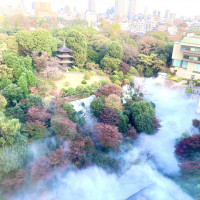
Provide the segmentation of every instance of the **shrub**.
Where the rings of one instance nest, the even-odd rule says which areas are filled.
[[[84,79],[86,80],[90,80],[91,78],[91,76],[89,72],[85,72],[84,75]]]
[[[122,82],[118,80],[117,79],[114,83],[119,86],[123,85],[122,84]]]
[[[138,137],[138,135],[136,129],[133,127],[129,129],[127,133],[129,134],[127,135],[134,139],[136,140]]]
[[[98,75],[103,76],[105,75],[103,71],[102,70],[98,70],[97,73]]]
[[[197,128],[200,126],[200,121],[196,119],[194,119],[193,122],[193,126]]]
[[[80,83],[85,84],[87,84],[87,82],[88,81],[84,80]]]
[[[123,61],[120,65],[119,70],[123,72],[123,74],[127,74],[130,70],[130,69],[129,65],[124,62]]]
[[[70,86],[70,82],[68,81],[67,80],[64,84],[64,86],[69,87]]]

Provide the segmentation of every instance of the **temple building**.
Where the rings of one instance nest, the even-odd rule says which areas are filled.
[[[73,58],[74,57],[69,54],[73,51],[71,50],[65,46],[65,43],[64,46],[60,48],[57,49],[57,56],[59,60],[59,64],[62,65],[62,68],[67,68],[68,70],[68,66],[74,62],[69,59]]]

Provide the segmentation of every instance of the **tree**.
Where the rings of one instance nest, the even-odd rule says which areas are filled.
[[[126,75],[130,70],[130,66],[124,62],[123,61],[120,65],[119,70],[122,72],[124,72],[122,73]]]
[[[123,55],[123,49],[120,43],[116,41],[111,42],[108,46],[108,50],[107,51],[109,56],[117,59],[122,59]]]
[[[98,117],[100,112],[101,111],[102,111],[105,106],[102,100],[100,99],[102,98],[97,98],[93,100],[90,105],[91,112],[93,113],[95,117]]]
[[[63,109],[63,110],[67,112],[67,115],[71,121],[76,122],[77,118],[76,120],[76,113],[75,113],[73,105],[69,103],[65,103],[65,105],[64,103],[62,107]]]
[[[49,161],[50,165],[54,168],[59,167],[64,167],[69,164],[68,156],[66,151],[61,145],[58,150],[57,148],[56,150],[51,152],[49,156]]]
[[[27,71],[27,79],[28,85],[35,86],[36,84],[36,79],[37,79],[35,75],[32,71],[28,70],[30,71]]]
[[[144,101],[140,101],[132,104],[131,108],[131,112],[133,121],[133,123],[138,132],[144,132],[149,134],[153,132],[158,127],[154,126],[155,124],[154,119],[155,115],[155,111],[151,103]]]
[[[127,132],[129,119],[127,116],[122,113],[120,113],[119,116],[119,121],[117,125],[119,129],[120,132],[122,133],[126,133]]]
[[[70,140],[74,139],[77,133],[76,126],[76,124],[74,122],[70,121],[68,117],[64,117],[61,115],[58,115],[54,116],[51,120],[51,124],[52,128],[55,133],[65,137],[66,139],[70,139]]]
[[[197,128],[200,126],[200,121],[196,119],[194,119],[193,122],[193,126]]]
[[[180,160],[188,160],[195,161],[198,157],[198,155],[200,151],[200,135],[196,134],[193,135],[193,136],[186,138],[185,138],[181,141],[175,146],[176,150],[175,151],[176,154]]]
[[[106,55],[101,61],[100,66],[101,64],[102,68],[110,71],[119,70],[119,66],[121,62],[121,60],[117,58],[114,58],[108,55]]]
[[[1,92],[0,94],[0,110],[4,110],[7,104],[7,102],[4,96],[1,95]]]
[[[113,125],[117,125],[119,121],[119,115],[117,111],[113,109],[106,107],[101,111],[100,112],[99,116],[100,118],[100,122],[106,124]]]
[[[17,134],[14,140],[12,145],[7,145],[5,146],[0,148],[0,165],[1,163],[0,172],[0,180],[2,180],[2,178],[8,176],[10,173],[18,170],[23,167],[26,161],[27,161],[28,155],[27,141],[25,137],[20,134]],[[9,126],[8,129],[10,128]]]
[[[1,129],[0,136],[0,147],[8,145],[12,145],[14,143],[16,135],[19,134],[20,124],[19,125],[19,120],[15,119],[9,119],[3,114],[5,113],[0,112],[0,131]]]
[[[18,81],[18,85],[23,91],[25,99],[27,97],[29,92],[28,87],[27,78],[26,80],[26,75],[24,72],[20,77]]]
[[[138,57],[139,53],[138,48],[133,46],[134,45],[128,44],[123,44],[123,50],[124,54],[122,59],[123,59],[124,62],[132,66],[137,64],[138,60]]]
[[[149,55],[152,51],[156,50],[157,48],[163,44],[163,42],[153,37],[149,36],[145,37],[143,37],[139,42],[138,44],[140,52],[143,54]]]
[[[9,85],[3,89],[2,94],[6,99],[8,103],[8,105],[14,105],[21,100],[22,100],[24,95],[23,94],[23,90],[15,84],[11,84]]]
[[[5,65],[0,65],[0,79],[4,78],[3,77],[3,76],[7,76],[9,78],[7,79],[14,80],[13,75],[13,69],[8,67]]]
[[[122,134],[118,132],[118,128],[115,126],[111,126],[106,124],[100,123],[99,123],[95,125],[95,132],[97,135],[99,141],[103,147],[111,147],[116,150],[121,142]]]
[[[43,106],[43,104],[41,96],[37,95],[29,94],[31,95],[28,95],[27,99],[27,103],[29,107],[34,106]]]
[[[129,136],[135,140],[139,137],[138,136],[136,129],[133,127],[129,129],[127,133],[128,135]]]
[[[41,157],[35,161],[34,162],[32,165],[31,170],[31,181],[33,184],[37,182],[41,179],[43,179],[47,178],[48,174],[52,171],[51,164],[50,166],[49,159],[45,156],[43,156]]]
[[[18,119],[21,121],[19,122],[24,122],[24,110],[18,105],[14,106],[16,107],[7,108],[6,113],[7,116],[11,116],[13,118]]]
[[[6,76],[8,75],[3,75],[0,82],[0,87],[2,90],[6,87],[12,83],[12,81]]]
[[[71,30],[67,36],[66,41],[68,47],[73,50],[72,54],[74,59],[74,64],[78,66],[80,64],[85,64],[87,56],[87,45],[85,36],[80,32],[77,30]]]
[[[27,121],[24,125],[22,129],[22,131],[26,137],[27,136],[30,139],[34,141],[35,140],[40,140],[44,138],[47,134],[46,126],[45,123],[38,120],[34,121]]]
[[[123,92],[122,87],[121,89],[118,85],[114,84],[106,84],[108,85],[103,85],[105,86],[101,87],[100,91],[95,95],[98,96],[102,96],[100,95],[106,96],[110,96],[108,95],[114,94],[120,96],[121,96],[121,95]]]
[[[28,110],[26,116],[27,121],[31,122],[31,121],[33,122],[37,120],[38,120],[45,123],[46,124],[48,123],[51,118],[51,114],[44,108],[40,106],[31,106]]]
[[[105,105],[110,108],[115,109],[121,111],[123,110],[122,103],[120,97],[114,94],[109,95],[108,97],[106,97],[105,101]]]

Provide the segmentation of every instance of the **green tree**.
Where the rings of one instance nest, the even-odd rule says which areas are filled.
[[[4,88],[12,83],[13,82],[9,79],[8,78],[6,75],[3,75],[1,80],[0,83],[0,87],[2,91]]]
[[[94,116],[98,117],[101,110],[102,111],[103,110],[105,106],[101,99],[102,98],[97,98],[93,100],[90,105],[91,112],[95,115]]]
[[[78,66],[80,64],[85,64],[87,56],[87,45],[85,36],[80,32],[79,31],[74,29],[75,30],[71,30],[67,36],[66,41],[68,47],[73,50],[72,54],[74,59],[74,64]]]
[[[100,63],[103,69],[115,71],[113,70],[117,70],[118,72],[121,61],[120,59],[114,58],[107,55],[101,60],[101,63]]]
[[[108,55],[114,58],[118,59],[122,59],[123,55],[123,49],[120,43],[116,41],[113,42],[112,42],[108,45],[108,49],[107,52],[108,50]]]
[[[32,71],[28,70],[30,71],[27,71],[26,76],[27,74],[27,81],[29,85],[33,86],[37,85],[36,84],[37,79],[35,75]]]
[[[26,80],[26,75],[24,72],[20,77],[18,81],[18,85],[23,91],[25,97],[27,97],[29,92],[28,87],[27,78]]]
[[[8,105],[13,105],[14,103],[14,105],[18,102],[23,99],[24,95],[23,94],[23,90],[15,84],[11,84],[7,86],[7,88],[6,86],[2,92],[2,94],[6,99],[8,103]]]
[[[27,100],[27,104],[29,107],[34,106],[43,106],[43,104],[41,96],[37,95],[30,94],[29,96],[28,94]]]

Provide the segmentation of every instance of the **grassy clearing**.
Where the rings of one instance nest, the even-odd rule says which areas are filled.
[[[81,83],[84,79],[83,80],[84,76],[84,73],[76,72],[67,72],[69,73],[65,72],[67,73],[63,73],[63,78],[60,80],[55,81],[55,83],[56,87],[60,89],[62,88],[66,88],[71,87],[75,88],[79,85],[81,85]],[[106,78],[101,76],[95,75],[96,76],[92,76],[90,80],[86,80],[87,82],[87,84],[91,84],[96,81],[105,80]],[[67,86],[66,87],[65,83],[68,82],[71,84]]]

